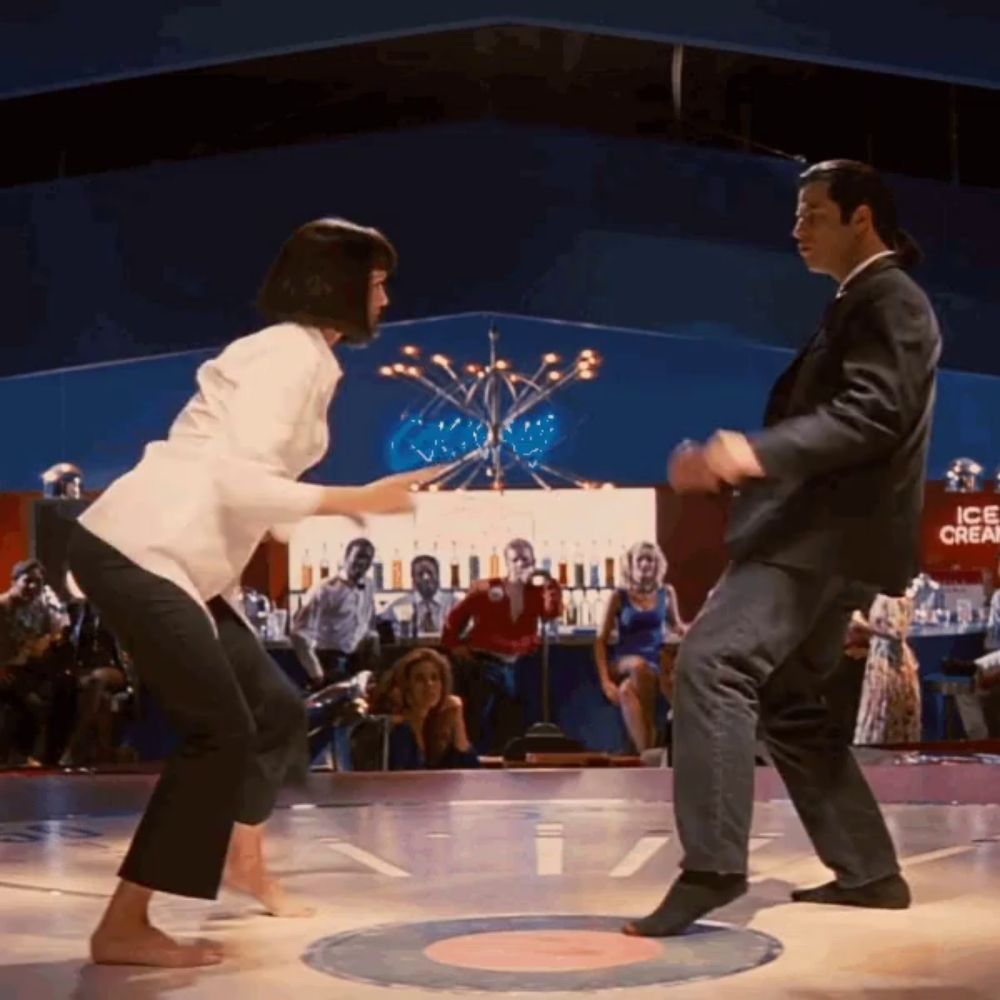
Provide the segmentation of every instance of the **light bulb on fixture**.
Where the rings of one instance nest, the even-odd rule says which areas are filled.
[[[395,373],[400,374],[405,374],[407,366],[401,362],[397,362],[392,365],[392,369]]]
[[[414,345],[406,345],[401,348],[402,354],[409,357],[418,357],[420,354],[420,348]]]
[[[378,372],[379,374],[385,377],[393,377],[395,373],[392,367],[387,365],[379,367]]]
[[[547,365],[557,364],[560,360],[560,356],[555,353],[548,353],[543,356],[543,363]]]
[[[422,374],[422,370],[416,366],[410,366],[406,368],[406,374],[411,377],[416,378]]]
[[[561,373],[557,371],[550,371],[547,376],[550,381],[559,381],[562,377]]]
[[[505,371],[511,367],[509,362],[501,359],[496,362],[496,367],[498,370]]]
[[[431,359],[433,363],[443,367],[450,365],[451,361],[448,357],[442,354],[434,354]]]

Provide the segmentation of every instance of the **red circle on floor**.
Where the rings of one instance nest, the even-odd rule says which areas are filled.
[[[503,972],[563,972],[601,969],[644,962],[662,955],[662,945],[656,940],[603,931],[553,929],[549,930],[490,932],[453,937],[435,942],[424,950],[424,954],[434,962],[463,968]]]

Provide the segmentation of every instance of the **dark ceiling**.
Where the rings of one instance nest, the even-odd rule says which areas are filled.
[[[583,129],[605,134],[646,137],[725,148],[798,154],[810,161],[836,155],[864,159],[892,172],[1000,188],[1000,154],[991,138],[1000,115],[1000,91],[705,49],[683,49],[679,116],[671,80],[676,67],[674,46],[655,42],[533,27],[492,27],[438,33],[269,58],[0,101],[0,128],[7,141],[0,165],[0,185],[8,186],[260,148],[308,143],[340,135],[450,122],[488,119]]]

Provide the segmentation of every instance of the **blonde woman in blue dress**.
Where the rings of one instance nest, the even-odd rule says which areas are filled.
[[[603,625],[595,643],[595,659],[602,690],[610,702],[620,706],[624,723],[638,753],[654,746],[656,737],[655,711],[658,692],[669,699],[671,692],[668,639],[682,637],[687,627],[679,613],[676,591],[666,580],[668,565],[662,550],[653,542],[639,541],[622,556],[621,576],[624,586],[616,590],[608,604]]]

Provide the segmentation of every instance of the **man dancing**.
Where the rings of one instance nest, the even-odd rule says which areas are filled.
[[[818,682],[837,663],[851,609],[850,596],[860,581],[891,595],[900,594],[913,576],[941,337],[928,298],[903,270],[920,256],[913,242],[898,228],[892,195],[873,168],[850,161],[829,161],[801,174],[794,237],[807,268],[835,279],[840,286],[817,331],[772,388],[761,431],[748,436],[720,430],[704,445],[683,445],[672,457],[668,478],[678,492],[715,492],[725,484],[736,486],[727,539],[732,561],[682,643],[677,672],[674,735],[674,808],[683,849],[682,872],[654,913],[626,925],[625,933],[648,936],[678,935],[699,918],[745,893],[754,774],[754,746],[758,725],[819,857],[836,874],[832,883],[792,894],[797,901],[904,909],[911,898],[878,806],[842,734],[830,723]]]

